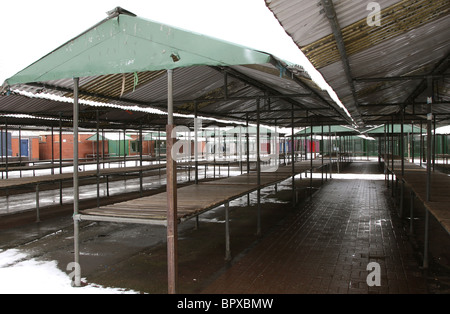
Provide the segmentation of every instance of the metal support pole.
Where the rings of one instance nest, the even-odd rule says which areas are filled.
[[[401,115],[401,127],[400,148],[401,168],[401,169],[400,196],[400,200],[399,204],[400,210],[400,217],[403,217],[403,207],[404,187],[404,110],[402,110]]]
[[[21,134],[21,127],[19,127],[19,141],[18,139],[19,147],[19,161],[21,167],[22,165],[22,155]],[[53,141],[53,126],[52,128],[52,143]],[[20,170],[20,177],[22,177],[22,170]],[[52,167],[52,175],[54,170]],[[52,157],[53,155],[53,150],[52,152]]]
[[[39,183],[37,183],[36,186],[36,222],[40,222],[40,207],[39,202],[40,204],[39,191]]]
[[[436,115],[433,115],[433,133],[432,150],[432,165],[433,173],[435,170],[435,164],[437,144],[436,126]]]
[[[126,162],[127,155],[126,152],[127,141],[126,140],[126,129],[122,130],[124,131],[124,142],[123,146],[124,152],[124,167],[127,167]],[[126,180],[126,172],[125,174],[125,182]]]
[[[160,127],[158,127],[158,159],[158,165],[162,164],[161,163],[161,140]],[[158,167],[158,174],[160,177],[161,173],[161,167]],[[167,154],[167,143],[166,145],[166,156]],[[156,146],[156,141],[155,144]]]
[[[387,186],[389,186],[388,170],[387,171],[388,166],[388,162],[387,145],[387,126],[385,122],[384,127],[384,155],[383,159],[384,163],[385,184],[387,183]]]
[[[198,130],[199,125],[198,120],[198,106],[197,102],[195,102],[194,107],[195,120],[194,121],[194,152],[195,172],[195,184],[198,184]]]
[[[391,185],[392,192],[392,196],[394,196],[394,191],[395,187],[394,180],[394,116],[392,116],[391,135],[391,178],[392,178],[391,182],[392,186]]]
[[[335,131],[335,139],[338,144],[337,149],[337,172],[339,175],[340,171],[340,155],[341,147],[340,138],[339,136],[339,141],[336,133]]]
[[[329,125],[329,134],[328,132],[329,138],[329,167],[330,179],[332,179],[332,172],[333,168],[332,161],[332,144],[331,129],[331,125]]]
[[[295,183],[295,172],[294,153],[294,106],[292,103],[291,110],[291,159],[292,179],[292,206],[295,207],[296,203],[296,197],[295,188],[296,190]]]
[[[411,153],[412,163],[416,162],[415,161],[415,157],[414,156],[415,152],[414,147],[414,124],[412,121],[411,126],[411,150],[410,148]]]
[[[427,170],[426,187],[426,201],[429,202],[431,201],[431,162],[432,128],[432,124],[433,116],[432,111],[433,95],[433,91],[432,78],[428,76],[427,83],[427,165],[426,172]],[[429,232],[429,212],[425,207],[425,226],[424,243],[424,247],[423,268],[428,268],[429,264],[428,260]]]
[[[73,158],[73,189],[74,193],[73,198],[73,202],[74,216],[79,214],[79,189],[78,166],[78,133],[79,111],[79,78],[74,78],[74,96],[73,119],[73,149],[74,153]],[[79,244],[79,221],[74,218],[74,259],[75,265],[79,266],[80,262],[79,257],[80,257]],[[74,286],[81,286],[80,278],[75,278]]]
[[[428,203],[431,199],[431,166],[432,134],[432,122],[433,118],[432,109],[433,98],[432,83],[432,79],[428,78],[427,102],[427,168],[426,191],[426,200]]]
[[[307,129],[305,126],[304,133],[304,145],[301,146],[304,146],[305,154],[305,160],[308,160],[307,153],[307,130],[305,129]],[[308,111],[306,111],[306,117],[308,117]]]
[[[323,127],[323,123],[321,126],[321,183],[323,186],[324,178],[324,144]],[[327,180],[327,175],[326,178]]]
[[[52,163],[51,173],[53,176],[54,172],[54,166],[53,168],[54,162],[54,129],[52,125],[51,127],[51,139],[52,137],[51,144],[51,158],[52,160],[51,165]],[[21,147],[20,142],[21,142],[19,138],[19,147]],[[20,133],[20,130],[19,131]],[[21,156],[21,153],[20,154]]]
[[[257,184],[258,188],[257,193],[257,230],[256,235],[259,236],[261,235],[261,204],[260,200],[261,194],[260,188],[261,189],[261,172],[260,145],[260,100],[259,97],[256,101],[257,111],[257,134],[256,143],[257,147],[256,152],[257,156],[256,160],[257,164]]]
[[[313,126],[312,121],[311,119],[310,132],[310,169],[310,196],[312,196],[312,181],[313,163]]]
[[[250,162],[249,151],[250,147],[249,142],[249,125],[248,112],[246,115],[246,152],[247,150],[246,158],[247,174],[251,173],[250,172]],[[247,203],[249,207],[250,205],[250,195],[248,192],[247,197]]]
[[[174,140],[172,137],[172,130],[174,129],[173,112],[173,70],[167,70],[168,78],[168,123],[166,127],[166,132],[167,148],[166,152],[167,190],[167,232],[168,284],[168,294],[175,294],[177,290],[178,265],[177,256],[177,247],[178,237],[177,226],[178,222],[177,215],[177,175],[176,162],[173,158],[172,153],[172,148],[174,144]]]
[[[238,155],[239,153],[239,161],[240,173],[242,176],[243,172],[243,168],[242,151],[242,127],[239,127],[239,135],[238,140],[239,150]]]
[[[8,147],[8,125],[6,117],[5,119],[5,163],[6,179],[10,178],[9,177],[8,156],[9,156]]]
[[[420,150],[419,154],[420,160],[420,167],[422,167],[423,157],[424,157],[423,150],[424,149],[423,146],[424,146],[422,133],[423,131],[423,123],[421,119],[420,121],[420,131],[419,142]]]
[[[62,171],[62,128],[62,114],[60,111],[59,116],[59,158],[59,172],[61,175]],[[63,203],[63,193],[62,188],[63,190],[62,181],[62,180],[59,181],[60,205],[64,204]]]
[[[97,208],[101,207],[100,206],[100,171],[99,152],[99,143],[100,139],[99,132],[99,111],[97,108],[96,113],[96,133],[97,137],[96,146],[96,179],[97,199]]]
[[[230,261],[231,259],[230,240],[230,236],[229,219],[229,202],[226,202],[225,205],[225,236],[226,246],[225,259],[226,261]]]
[[[414,204],[415,196],[413,191],[411,191],[410,194],[410,226],[409,231],[412,236],[413,233],[413,229],[414,211]]]
[[[140,192],[140,196],[143,196],[143,169],[142,171],[143,163],[143,142],[142,125],[140,125],[139,132],[139,146],[138,144],[139,154],[140,168],[141,168],[139,172]]]

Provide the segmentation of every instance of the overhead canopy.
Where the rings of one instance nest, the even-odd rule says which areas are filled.
[[[334,126],[323,126],[323,130],[321,126],[313,126],[312,129],[312,133],[315,134],[322,134],[322,129],[323,131],[325,135],[329,133],[342,135],[341,134],[348,135],[352,134],[353,135],[361,134],[358,131],[350,127],[337,125],[332,125]],[[300,136],[304,135],[309,136],[311,133],[311,127],[308,127],[294,134]]]
[[[266,4],[286,31],[336,92],[338,96],[360,126],[383,123],[405,108],[405,117],[408,121],[426,118],[426,101],[427,77],[431,77],[434,83],[434,102],[432,109],[436,116],[438,124],[448,124],[450,116],[450,73],[449,69],[450,37],[449,17],[450,11],[450,2],[446,0],[382,0],[374,2],[366,1],[296,0],[266,0]]]
[[[403,133],[405,134],[410,133],[421,134],[419,133],[426,134],[427,130],[416,126],[411,126],[410,124],[406,124],[404,125],[403,126]],[[385,129],[384,125],[381,125],[366,131],[365,134],[375,135],[378,134],[383,134],[385,133]],[[393,127],[393,132],[392,129],[392,125],[390,125],[386,128],[386,132],[390,133],[401,134],[401,125],[399,124],[394,124]]]
[[[299,125],[308,121],[326,122],[332,124],[352,122],[345,110],[337,105],[326,91],[322,91],[300,67],[263,52],[141,18],[121,8],[115,8],[107,18],[32,64],[4,82],[0,99],[0,108],[11,113],[20,113],[31,110],[24,102],[18,109],[13,106],[2,106],[12,92],[25,91],[34,94],[44,93],[59,96],[72,97],[73,77],[80,77],[79,95],[82,100],[132,107],[133,117],[116,109],[104,107],[99,118],[103,121],[138,124],[165,125],[166,119],[154,116],[137,121],[134,106],[166,110],[167,96],[167,69],[174,69],[174,95],[175,113],[193,114],[197,106],[199,116],[203,116],[234,121],[256,121],[256,101],[260,99],[261,123],[291,126],[291,109],[295,110],[294,124]],[[178,124],[188,124],[183,121],[174,121]]]
[[[88,77],[102,75],[164,70],[199,65],[224,66],[243,64],[262,64],[269,63],[271,58],[269,54],[264,53],[209,37],[139,18],[133,14],[121,9],[117,9],[111,13],[107,19],[58,48],[10,78],[5,81],[10,85],[34,82],[41,82],[57,80],[74,77]]]

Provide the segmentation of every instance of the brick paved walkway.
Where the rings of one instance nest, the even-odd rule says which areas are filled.
[[[247,294],[274,293],[293,294],[302,293],[426,293],[426,283],[395,211],[391,208],[383,180],[377,181],[356,179],[348,180],[333,179],[299,210],[293,214],[278,228],[264,238],[244,256],[239,259],[207,288],[202,292],[213,294],[228,293]],[[380,266],[381,286],[368,286],[366,279],[373,269],[366,270],[369,262],[377,262]],[[347,170],[354,173],[367,173],[369,168],[376,169],[375,164],[365,163],[354,163]]]

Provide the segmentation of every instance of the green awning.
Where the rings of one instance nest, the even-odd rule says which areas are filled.
[[[262,64],[269,63],[272,59],[272,55],[235,44],[207,36],[177,28],[135,16],[135,15],[120,8],[115,8],[107,18],[93,27],[61,46],[5,81],[5,85],[11,85],[23,83],[41,82],[78,77],[86,77],[112,74],[164,70],[199,65],[222,66],[256,64]]]

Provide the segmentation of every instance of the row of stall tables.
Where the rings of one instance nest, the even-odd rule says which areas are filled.
[[[401,160],[396,159],[394,162],[392,168],[392,159],[387,164],[387,170],[395,175],[396,179],[401,181],[411,190],[414,195],[437,220],[450,235],[450,176],[435,170],[431,172],[430,191],[430,200],[427,202],[427,173],[426,168],[424,168],[419,165],[404,160],[404,170],[402,176]]]
[[[33,177],[37,174],[34,172],[41,170],[45,170],[58,169],[62,167],[73,167],[73,159],[64,159],[62,160],[47,160],[31,161],[23,162],[15,164],[9,164],[8,168],[4,163],[0,167],[0,171],[2,174],[2,178],[5,179],[4,174],[7,172],[14,172],[33,171]],[[130,157],[124,158],[116,158],[118,157],[102,159],[98,161],[86,158],[80,159],[78,164],[84,171],[86,166],[99,164],[102,168],[106,168],[107,164],[110,168],[112,163],[117,163],[121,164],[125,162],[135,162],[136,166],[140,161],[147,162],[165,161],[165,159],[148,156],[141,157],[143,158],[128,156]]]
[[[177,189],[177,217],[179,223],[183,222],[209,210],[251,193],[267,186],[274,185],[291,177],[311,170],[311,161],[307,161],[297,162],[293,172],[292,165],[280,165],[276,171],[264,172],[260,172],[260,183],[258,186],[258,176],[257,172],[246,173],[239,175],[191,185],[183,187]],[[92,209],[82,211],[76,218],[80,220],[84,220],[122,222],[166,225],[167,217],[167,191],[163,193]],[[312,164],[313,168],[318,168],[324,166],[320,160],[314,160]]]

